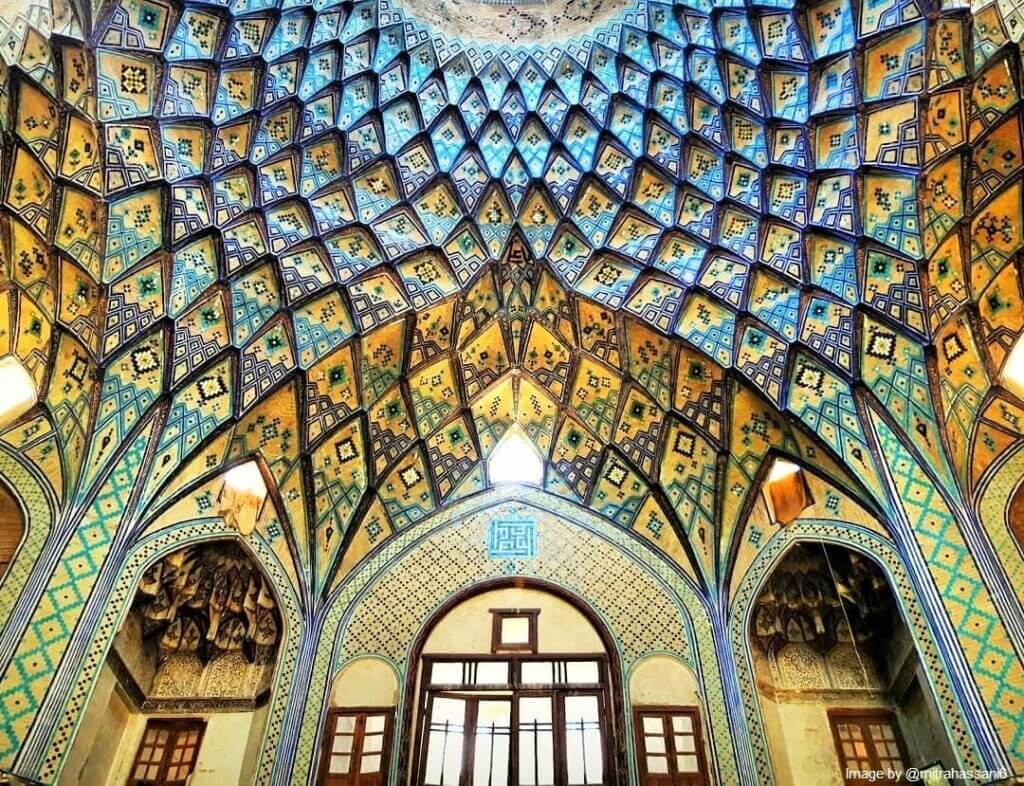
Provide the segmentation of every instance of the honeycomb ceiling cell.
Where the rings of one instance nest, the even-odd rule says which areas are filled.
[[[709,584],[722,579],[753,490],[777,453],[806,465],[874,510],[889,503],[874,444],[871,413],[882,411],[940,483],[969,475],[967,439],[950,437],[947,458],[940,428],[966,433],[989,387],[979,352],[1005,355],[1006,336],[974,336],[965,309],[965,256],[972,255],[973,291],[1002,278],[1019,240],[1020,187],[994,168],[976,176],[979,233],[966,241],[962,145],[982,134],[1014,159],[1018,95],[997,47],[975,49],[983,85],[966,117],[967,15],[953,9],[932,23],[916,0],[782,2],[394,3],[389,0],[224,0],[218,3],[110,0],[97,5],[87,32],[67,5],[55,6],[52,39],[30,35],[9,60],[14,143],[3,164],[14,172],[4,198],[14,258],[47,260],[46,273],[18,272],[19,319],[44,325],[36,345],[23,338],[17,352],[54,412],[65,453],[59,475],[68,495],[88,495],[144,426],[155,431],[136,506],[156,510],[247,456],[259,455],[267,467],[276,517],[316,591],[325,590],[364,553],[445,505],[489,487],[488,460],[513,427],[545,458],[544,489],[591,508],[684,560]],[[925,355],[933,338],[950,352],[938,354],[945,414],[935,406]],[[930,24],[944,42],[926,62]],[[935,297],[925,298],[928,266],[936,266]]]

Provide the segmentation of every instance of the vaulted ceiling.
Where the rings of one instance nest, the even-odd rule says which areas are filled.
[[[946,9],[932,21],[919,0],[854,3],[595,3],[592,18],[570,5],[542,18],[522,5],[520,45],[503,43],[514,15],[503,6],[394,4],[386,0],[225,0],[219,3],[111,0],[89,10],[56,4],[48,19],[39,9],[3,40],[3,113],[12,142],[4,156],[5,281],[0,293],[0,353],[15,352],[43,389],[40,409],[2,437],[50,475],[67,511],[81,508],[140,429],[153,432],[133,506],[148,513],[249,455],[260,455],[274,483],[272,513],[310,584],[319,593],[348,564],[443,505],[488,487],[486,459],[515,422],[548,460],[544,487],[636,530],[713,587],[721,581],[753,491],[776,452],[795,457],[873,509],[889,504],[869,420],[885,419],[940,484],[969,491],[985,465],[1019,434],[1017,401],[989,390],[1024,319],[1016,254],[1022,243],[1018,63],[997,11],[982,26],[963,9]],[[470,38],[475,11],[491,32]],[[971,445],[975,428],[987,429],[979,455]]]

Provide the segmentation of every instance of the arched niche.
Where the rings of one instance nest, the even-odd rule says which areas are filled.
[[[14,495],[4,483],[0,482],[0,580],[5,576],[23,539],[25,532],[25,519],[20,504]]]
[[[1024,481],[1024,444],[997,464],[986,474],[983,487],[979,491],[977,502],[978,516],[993,545],[996,554],[1019,601],[1024,605]]]
[[[698,682],[693,670],[673,655],[667,654],[656,654],[647,657],[638,662],[631,671],[628,680],[628,691],[631,705],[659,705],[700,706],[702,702]]]
[[[711,751],[707,737],[706,710],[695,673],[690,667],[671,654],[654,654],[639,661],[629,673],[628,691],[634,726],[637,766],[641,783],[660,783],[668,779],[672,783],[711,783],[707,765]]]
[[[129,782],[140,750],[147,742],[150,722],[196,720],[202,723],[190,784],[265,783],[272,770],[284,707],[293,671],[301,623],[283,570],[260,539],[242,539],[218,520],[173,525],[142,540],[123,564],[122,573],[91,646],[90,662],[96,662],[98,667],[81,672],[66,707],[77,734],[57,729],[43,777],[58,776],[61,784],[116,784]],[[151,580],[155,567],[186,549],[215,549],[219,546],[248,561],[262,579],[262,589],[271,594],[280,631],[272,658],[254,673],[240,674],[225,661],[224,668],[182,668],[179,681],[147,672],[145,647],[132,654],[124,641],[138,633],[139,585]],[[227,673],[242,680],[246,690],[223,689]],[[207,696],[186,695],[188,691],[207,690]],[[238,649],[232,649],[223,660],[234,660]],[[166,695],[177,684],[180,696]],[[130,665],[124,661],[136,657]]]
[[[368,656],[354,659],[345,664],[334,680],[330,692],[329,704],[331,708],[381,707],[393,708],[397,705],[400,694],[398,675],[392,665],[383,659],[375,657]]]
[[[920,612],[918,596],[893,545],[876,532],[835,521],[800,520],[778,531],[752,560],[746,573],[734,581],[735,593],[730,606],[729,633],[740,678],[756,768],[762,773],[762,782],[788,786],[807,782],[843,784],[842,771],[831,721],[832,710],[862,715],[861,710],[888,710],[904,725],[910,722],[924,731],[908,742],[904,734],[903,752],[915,766],[940,762],[947,768],[979,768],[978,747],[939,655],[928,623]],[[903,660],[889,675],[863,653],[859,659],[847,642],[810,657],[795,650],[769,666],[751,641],[750,629],[756,625],[757,608],[777,571],[796,548],[830,549],[830,553],[849,552],[855,560],[884,584],[883,591],[892,598],[893,629],[882,643]],[[830,582],[837,567],[822,560]],[[773,669],[777,679],[765,678],[766,668]],[[842,578],[840,592],[847,592]]]
[[[535,578],[506,577],[477,583],[453,594],[426,620],[414,641],[405,684],[399,783],[446,783],[458,764],[448,767],[441,754],[451,742],[447,736],[438,737],[439,724],[447,724],[449,715],[465,718],[465,732],[452,738],[467,751],[460,767],[470,773],[485,748],[498,781],[526,765],[525,755],[543,783],[543,773],[561,767],[584,774],[584,781],[593,782],[594,772],[602,772],[601,783],[628,784],[626,749],[627,730],[621,662],[613,634],[593,607],[578,595],[556,584]],[[498,679],[505,688],[497,692],[486,686]],[[449,680],[461,679],[458,691],[450,690]],[[550,744],[550,756],[543,753],[544,744]]]
[[[35,470],[30,469],[27,461],[0,447],[0,494],[10,493],[17,511],[11,510],[5,502],[3,516],[20,518],[22,530],[6,568],[0,571],[0,629],[9,637],[15,633],[7,627],[11,612],[25,587],[48,538],[55,519],[57,505],[50,487]],[[10,529],[9,536],[13,541],[14,530]]]
[[[313,669],[313,681],[305,708],[302,737],[322,743],[331,684],[339,669],[351,659],[374,653],[394,664],[406,680],[412,647],[424,624],[453,594],[498,578],[548,581],[585,600],[615,637],[611,647],[618,653],[624,672],[649,654],[672,652],[695,670],[701,694],[710,708],[726,706],[708,610],[690,579],[639,539],[597,516],[546,493],[524,487],[502,487],[456,503],[399,534],[387,547],[363,562],[341,586],[331,602]],[[538,548],[534,557],[490,558],[487,547],[490,521],[525,520],[535,523]],[[725,711],[707,717],[712,754],[708,762],[715,782],[738,783],[733,738]],[[300,749],[292,773],[293,780],[306,781],[316,777],[319,749]],[[629,727],[625,740],[631,779],[635,770],[633,733]],[[623,706],[629,709],[628,696],[622,691]],[[399,727],[404,707],[398,706]],[[626,725],[633,725],[626,711]]]

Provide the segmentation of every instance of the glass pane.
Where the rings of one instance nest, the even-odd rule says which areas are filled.
[[[348,735],[335,735],[332,745],[332,752],[346,754],[352,751],[353,737]]]
[[[504,645],[524,645],[529,643],[530,637],[530,617],[502,617],[500,621],[500,643]]]
[[[361,758],[360,771],[362,774],[379,772],[380,769],[381,757],[378,753],[374,755],[365,755]]]
[[[477,664],[476,685],[489,685],[508,684],[510,664],[506,661],[482,661]]]
[[[519,701],[519,778],[521,786],[551,786],[554,781],[554,765],[551,697],[522,697]]]
[[[367,734],[377,733],[381,733],[384,731],[386,720],[386,716],[382,715],[368,715],[366,719],[365,730]]]
[[[599,720],[599,704],[597,696],[569,696],[564,699],[567,774],[569,784],[597,784],[603,781],[603,758]]]
[[[336,732],[350,733],[348,734],[354,733],[356,722],[356,717],[351,715],[336,716],[335,729]]]
[[[567,681],[572,684],[595,684],[599,682],[599,667],[597,661],[570,661],[566,663]]]
[[[436,662],[432,664],[431,675],[431,682],[434,684],[444,684],[449,685],[462,684],[463,678],[463,663],[459,662]]]
[[[363,753],[378,753],[382,751],[383,741],[383,735],[377,734],[375,735],[369,735],[364,738],[363,749]]]
[[[434,699],[431,712],[426,763],[425,783],[435,786],[456,786],[460,779],[464,734],[465,712],[465,700],[441,697]]]
[[[546,696],[541,697],[521,697],[519,706],[520,723],[533,722],[550,724],[552,716],[551,711],[551,698]]]
[[[655,774],[668,774],[668,761],[666,757],[662,756],[646,756],[646,765],[648,773]]]
[[[688,754],[683,755],[677,755],[677,768],[680,773],[694,773],[699,771],[698,763],[698,759],[696,755]]]
[[[646,753],[666,753],[665,740],[663,736],[659,735],[657,736],[644,736]]]
[[[674,738],[674,742],[677,752],[684,753],[690,753],[695,751],[695,737],[691,735],[676,735]]]
[[[507,701],[491,701],[483,700],[478,703],[474,756],[473,786],[505,786],[508,780],[510,745],[511,702]]]
[[[346,774],[349,772],[351,757],[346,755],[332,755],[330,759],[329,770],[330,774]]]
[[[642,716],[643,730],[645,734],[663,734],[663,725],[661,717],[655,716]]]
[[[672,717],[673,731],[677,733],[689,733],[693,731],[693,719],[688,715],[680,715]]]
[[[526,661],[521,663],[521,679],[524,684],[537,685],[550,685],[553,681],[553,663],[549,661]]]

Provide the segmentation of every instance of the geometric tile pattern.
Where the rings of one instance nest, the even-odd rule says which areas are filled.
[[[683,565],[711,597],[725,586],[754,486],[776,451],[795,457],[880,514],[892,503],[874,469],[884,463],[862,413],[881,404],[894,440],[920,465],[920,482],[947,493],[952,526],[983,537],[970,509],[993,467],[1019,448],[1018,402],[998,384],[1010,347],[1024,328],[1020,265],[1024,241],[1019,44],[1024,18],[1017,0],[978,7],[976,25],[954,2],[928,12],[915,0],[862,8],[849,0],[829,0],[806,14],[780,4],[623,0],[583,14],[569,39],[543,25],[511,44],[507,17],[473,41],[461,1],[444,10],[397,7],[389,0],[307,6],[282,0],[239,0],[215,9],[196,0],[96,0],[85,18],[66,0],[52,0],[0,25],[0,355],[15,354],[40,386],[40,405],[21,422],[25,458],[55,486],[62,553],[69,554],[102,498],[104,526],[139,518],[149,504],[172,504],[197,479],[253,454],[268,465],[284,550],[296,553],[303,598],[325,599],[353,542],[371,553],[445,504],[488,488],[486,459],[500,435],[517,422],[545,458],[544,490],[600,513]],[[42,696],[12,683],[1,765],[10,764]],[[18,668],[50,670],[34,640],[66,598],[45,597],[19,646]],[[982,576],[1000,613],[1022,616],[1002,575]],[[1019,743],[1006,721],[1002,731],[1008,749]],[[152,452],[135,450],[152,429]]]

